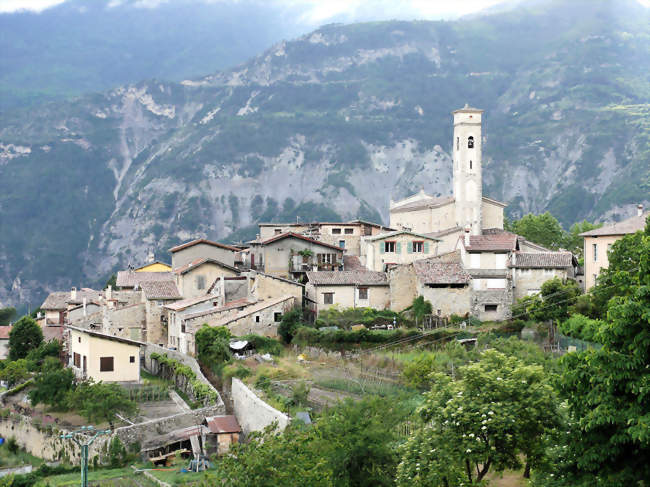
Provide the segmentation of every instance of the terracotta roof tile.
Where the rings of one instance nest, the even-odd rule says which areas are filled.
[[[648,216],[650,216],[650,212],[646,212],[640,216],[634,216],[620,222],[582,233],[579,235],[584,237],[597,236],[618,235],[622,235],[634,233],[645,228],[645,221]]]
[[[205,420],[208,427],[211,433],[219,434],[220,433],[237,433],[241,432],[241,428],[235,416],[231,415],[221,416],[206,417]]]
[[[170,309],[174,311],[178,311],[183,310],[194,305],[210,300],[215,300],[219,299],[219,294],[208,294],[199,296],[190,298],[183,299],[166,305],[165,304],[165,308]]]
[[[151,282],[154,281],[168,281],[172,279],[172,274],[169,272],[137,272],[133,270],[117,271],[116,286],[121,288],[123,287],[130,288],[134,287],[142,282],[147,281]]]
[[[344,269],[347,271],[362,271],[367,270],[361,263],[358,256],[353,256],[343,255]]]
[[[274,242],[287,238],[296,238],[305,241],[328,248],[343,252],[344,249],[330,244],[309,238],[305,236],[295,233],[291,232],[287,232],[275,236],[261,242],[262,245],[267,245]]]
[[[158,299],[162,300],[169,299],[179,299],[182,297],[179,292],[177,287],[174,281],[170,280],[166,281],[144,281],[139,284],[147,299]]]
[[[196,239],[177,246],[171,248],[168,252],[174,253],[189,247],[200,244],[205,244],[217,247],[235,252],[239,251],[239,249],[235,247],[228,245],[208,240],[209,239],[199,238],[201,239]]]
[[[188,272],[196,267],[206,263],[212,263],[225,268],[229,269],[238,273],[240,272],[237,268],[224,263],[212,258],[201,257],[196,259],[189,263],[181,267],[174,269],[173,273],[180,275]]]
[[[11,330],[12,327],[10,326],[0,326],[0,339],[4,340],[8,340],[9,338],[9,334]]]
[[[418,280],[425,284],[466,284],[470,282],[471,278],[470,274],[466,272],[461,262],[459,253],[455,253],[446,254],[444,258],[436,257],[425,259],[417,260],[413,262],[414,269]]]
[[[562,268],[571,267],[574,262],[574,258],[571,252],[540,252],[536,253],[522,252],[517,252],[512,256],[511,267],[518,268]]]
[[[309,282],[316,285],[388,285],[386,273],[366,270],[355,270],[351,271],[328,271],[306,272]]]
[[[504,232],[502,233],[493,234],[473,235],[470,236],[470,245],[465,247],[467,251],[505,251],[516,250],[517,247],[518,235],[508,232]],[[465,242],[464,241],[464,236],[459,237]]]

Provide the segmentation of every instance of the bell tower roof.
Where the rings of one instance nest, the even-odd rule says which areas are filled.
[[[464,107],[460,109],[456,110],[452,112],[453,114],[460,113],[482,113],[485,111],[484,110],[471,107],[466,103]]]

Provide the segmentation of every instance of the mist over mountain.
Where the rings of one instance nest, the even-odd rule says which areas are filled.
[[[294,40],[280,42],[241,65],[206,76],[189,76],[182,82],[144,81],[63,102],[54,102],[4,113],[0,127],[0,303],[37,303],[47,291],[72,285],[102,284],[114,269],[142,262],[151,248],[163,259],[169,246],[199,235],[219,240],[254,237],[257,221],[361,218],[386,221],[389,201],[422,189],[440,195],[451,194],[451,111],[467,103],[486,110],[484,126],[484,194],[508,203],[510,217],[549,210],[567,226],[580,219],[622,218],[639,202],[650,203],[650,11],[633,1],[541,1],[492,14],[451,21],[397,21],[325,26]],[[201,57],[196,52],[192,61],[200,72]]]

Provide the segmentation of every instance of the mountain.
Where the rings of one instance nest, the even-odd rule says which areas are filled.
[[[66,102],[50,103],[5,114],[0,124],[0,302],[38,304],[45,292],[74,285],[102,284],[114,269],[143,262],[149,249],[166,260],[166,248],[197,235],[222,240],[252,237],[257,221],[359,218],[387,221],[388,202],[423,188],[435,194],[451,194],[451,111],[467,103],[484,109],[484,194],[508,202],[510,217],[550,210],[566,226],[580,219],[621,218],[640,202],[650,202],[650,11],[629,0],[535,1],[505,12],[447,22],[385,22],[326,26],[293,41],[280,43],[238,67],[178,83],[149,80]]]
[[[209,2],[205,0],[175,0],[171,2],[145,2],[138,0],[69,0],[59,5],[39,13],[24,11],[0,14],[0,111],[41,101],[100,91],[150,78],[178,81],[240,64],[275,42],[303,34],[314,28],[299,19],[305,5],[296,5],[291,11],[276,2],[250,0]]]

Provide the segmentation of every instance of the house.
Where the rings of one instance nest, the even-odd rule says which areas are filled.
[[[362,254],[360,259],[362,264],[371,271],[384,272],[391,265],[407,264],[416,260],[437,255],[437,246],[439,239],[407,230],[400,230],[362,238],[361,247]]]
[[[241,273],[238,269],[231,265],[209,257],[199,257],[179,267],[174,268],[173,274],[178,289],[183,298],[189,298],[203,295],[207,293],[209,287],[220,277],[230,277],[237,276]]]
[[[78,291],[76,287],[72,287],[70,292],[56,292],[49,294],[41,306],[45,314],[45,325],[62,325],[66,323],[68,319],[68,311],[80,305],[90,302],[95,302],[103,297],[102,291],[98,291],[87,288],[83,288]]]
[[[298,280],[303,279],[306,271],[321,270],[336,270],[342,268],[344,250],[340,247],[332,245],[295,233],[290,232],[280,234],[265,240],[258,240],[251,242],[250,255],[251,269],[260,270],[266,274],[283,277],[290,277]]]
[[[76,376],[81,379],[92,379],[96,381],[127,383],[138,383],[140,379],[140,350],[144,343],[124,338],[109,335],[86,329],[70,326],[66,326],[67,338],[68,366],[74,370]]]
[[[492,232],[479,235],[473,235],[467,229],[463,237],[458,239],[456,249],[460,251],[461,259],[465,268],[472,278],[472,301],[470,313],[482,320],[504,320],[510,317],[513,298],[512,274],[508,266],[511,254],[519,249],[519,237],[515,234],[503,231]]]
[[[227,453],[231,444],[239,442],[239,437],[241,433],[241,428],[235,416],[231,415],[217,416],[206,417],[204,420],[205,427],[206,425],[210,433],[207,436],[205,446],[208,454],[216,453],[220,455]]]
[[[364,270],[362,271],[333,271],[307,272],[306,295],[310,303],[312,311],[317,315],[322,311],[334,306],[345,308],[351,308],[364,307],[376,309],[386,309],[390,307],[390,293],[388,280],[385,272],[379,272]]]
[[[454,126],[452,155],[453,163],[453,195],[438,197],[426,194],[424,191],[399,201],[391,201],[389,210],[390,216],[390,228],[403,229],[440,239],[439,253],[444,253],[454,249],[457,238],[463,235],[465,228],[469,228],[472,235],[480,235],[484,229],[491,228],[503,229],[503,212],[506,204],[482,195],[482,110],[471,108],[467,104],[464,108],[453,112],[453,122]]]
[[[247,275],[250,281],[250,295],[253,299],[260,300],[272,299],[288,295],[293,296],[297,307],[303,308],[303,299],[305,292],[305,285],[293,280],[277,276],[261,273],[263,272],[250,271]]]
[[[578,266],[577,258],[570,252],[526,252],[516,251],[511,254],[509,266],[512,270],[512,282],[514,289],[514,300],[539,293],[544,282],[557,277],[562,280],[575,278]]]
[[[172,303],[182,298],[174,281],[169,280],[167,281],[144,281],[140,283],[142,294],[142,302],[145,307],[145,327],[140,338],[142,342],[155,343],[165,347],[167,340],[167,316],[164,310],[165,305]]]
[[[9,336],[12,326],[0,326],[0,360],[3,360],[7,358],[9,354]]]
[[[153,261],[149,263],[135,269],[133,270],[136,272],[170,272],[172,269],[171,265],[160,261]]]
[[[122,290],[133,290],[139,288],[140,284],[145,281],[150,282],[174,280],[173,274],[168,271],[147,271],[127,270],[117,271],[116,284],[116,288]]]
[[[335,223],[325,222],[303,223],[263,223],[259,224],[260,233],[259,237],[261,241],[267,240],[275,236],[285,233],[295,233],[332,245],[337,246],[345,250],[346,255],[352,255],[359,256],[361,253],[361,237],[374,235],[393,230],[382,225],[361,220],[354,220],[354,221]]]
[[[620,222],[609,225],[580,234],[584,239],[584,263],[585,289],[589,291],[596,283],[597,278],[601,270],[608,267],[608,253],[613,243],[620,239],[627,234],[631,234],[644,229],[646,224],[646,219],[650,216],[650,212],[643,212],[643,205],[637,205],[637,215]]]
[[[187,265],[198,259],[205,258],[222,263],[230,267],[234,267],[235,259],[235,254],[241,250],[238,248],[201,238],[174,247],[168,250],[172,255],[172,268],[177,269]]]

